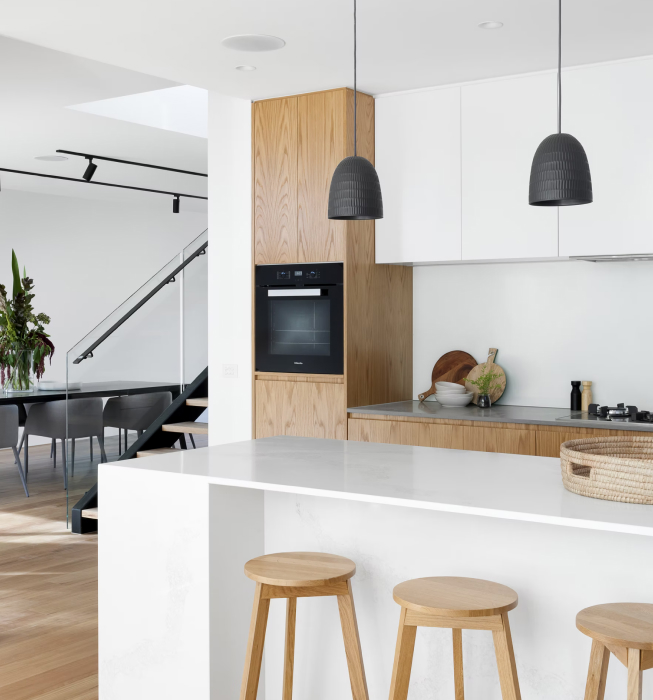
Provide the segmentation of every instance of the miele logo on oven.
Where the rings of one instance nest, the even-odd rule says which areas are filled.
[[[297,365],[303,365],[303,362],[299,362],[295,361],[294,364]]]

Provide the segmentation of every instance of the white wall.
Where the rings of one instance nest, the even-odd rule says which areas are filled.
[[[217,93],[209,93],[209,236],[212,252],[209,258],[209,308],[210,424],[209,445],[252,439],[252,279],[251,210],[251,105],[249,101],[225,96]],[[224,364],[237,366],[237,377],[223,377]]]
[[[647,409],[653,407],[653,382],[644,365],[653,345],[653,327],[649,315],[653,265],[649,263],[612,263],[558,262],[544,263],[415,267],[414,272],[414,397],[430,386],[432,366],[442,354],[451,350],[463,350],[472,354],[479,363],[485,361],[489,347],[499,348],[497,362],[506,370],[507,388],[501,400],[503,404],[569,408],[570,380],[592,380],[595,402],[613,405],[621,401]]]

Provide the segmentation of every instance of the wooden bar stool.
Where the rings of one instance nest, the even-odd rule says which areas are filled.
[[[256,700],[270,601],[277,598],[287,598],[286,631],[282,700],[292,700],[296,610],[297,597],[337,596],[338,605],[352,692],[353,700],[369,700],[350,579],[356,572],[355,563],[349,559],[331,554],[304,552],[292,552],[260,556],[247,562],[244,573],[256,583],[256,587],[240,696],[240,700]]]
[[[614,654],[628,670],[627,693],[627,700],[642,700],[642,672],[653,667],[653,605],[637,603],[613,603],[588,607],[577,614],[576,623],[577,629],[593,639],[585,695],[585,700],[603,700],[605,689],[610,653]]]
[[[503,585],[479,579],[452,577],[431,577],[406,581],[396,586],[393,592],[394,599],[401,607],[399,626],[389,700],[406,700],[408,692],[417,627],[452,628],[455,696],[456,700],[464,700],[464,687],[462,644],[462,629],[492,630],[503,700],[521,700],[520,691],[507,612],[517,607],[518,597],[515,591]]]

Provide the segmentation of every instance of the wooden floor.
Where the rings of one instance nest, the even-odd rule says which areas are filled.
[[[54,470],[49,446],[30,447],[28,484],[30,498],[25,497],[11,450],[0,450],[0,699],[5,700],[97,700],[97,535],[72,535],[66,525],[66,499],[60,462]],[[91,464],[88,457],[88,441],[80,440],[77,445],[75,476],[70,479],[70,507],[96,482],[97,464]],[[108,460],[117,459],[117,437],[106,439]],[[206,445],[205,436],[195,436],[197,447]],[[98,459],[99,451],[96,442],[93,456]]]

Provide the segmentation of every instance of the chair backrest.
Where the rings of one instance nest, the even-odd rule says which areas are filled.
[[[0,448],[16,447],[18,442],[19,422],[19,413],[18,406],[14,405],[4,405],[0,407]]]
[[[104,426],[134,430],[146,430],[156,419],[172,402],[172,392],[157,392],[155,393],[141,394],[112,398],[108,400],[104,408],[103,420]]]
[[[61,400],[37,404],[32,407],[25,422],[25,430],[28,434],[59,439],[88,437],[102,434],[102,413],[103,403],[101,398],[77,398],[67,401]],[[68,421],[68,429],[66,432],[66,413]]]

